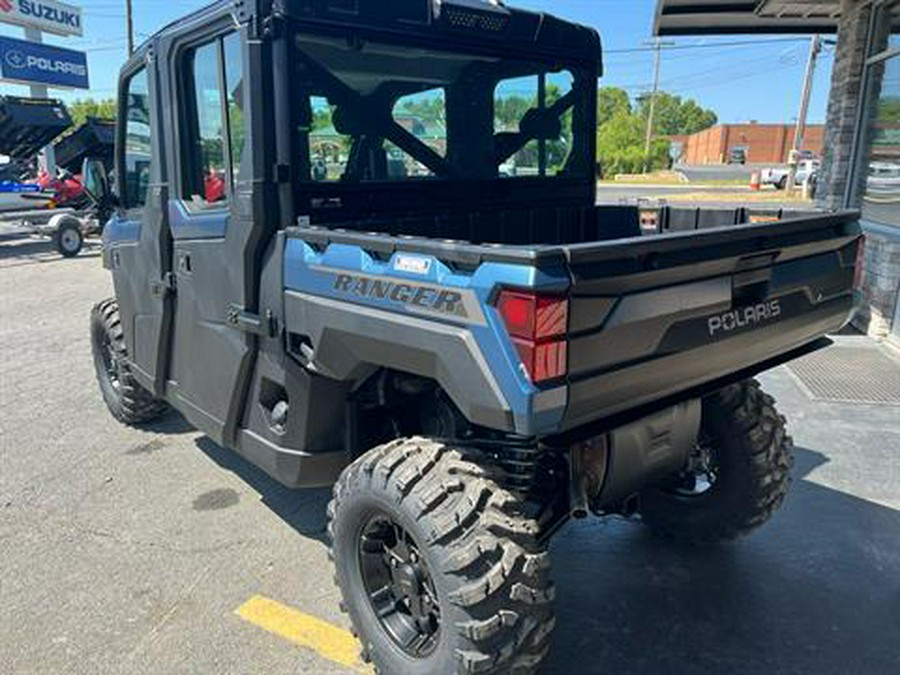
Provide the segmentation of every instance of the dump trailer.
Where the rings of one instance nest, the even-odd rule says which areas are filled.
[[[807,213],[772,222],[749,223],[748,211],[665,213],[661,225],[642,231],[638,208],[596,206],[597,83],[602,71],[601,40],[595,30],[557,18],[481,0],[224,0],[167,26],[140,48],[122,69],[113,215],[104,232],[104,264],[113,277],[115,296],[98,303],[91,314],[91,340],[100,391],[113,417],[129,425],[144,425],[175,407],[195,427],[292,488],[334,485],[327,518],[335,576],[364,657],[381,673],[534,673],[547,653],[554,620],[548,541],[570,517],[630,515],[666,538],[704,545],[746,534],[770,519],[787,495],[793,457],[785,420],[753,376],[818,348],[851,317],[860,233],[856,212]]]
[[[73,173],[80,173],[85,159],[92,159],[101,160],[111,171],[114,152],[116,122],[111,120],[94,117],[89,117],[86,121],[74,131],[60,140],[54,145],[57,165]]]
[[[49,145],[73,124],[64,104],[60,100],[27,98],[2,95],[0,99],[0,153],[18,159],[30,159],[45,146]]]

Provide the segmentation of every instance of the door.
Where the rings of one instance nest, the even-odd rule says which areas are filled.
[[[174,322],[169,388],[181,411],[192,423],[219,442],[226,442],[226,428],[234,417],[245,364],[255,344],[249,335],[235,328],[228,320],[230,306],[243,306],[244,262],[242,238],[245,226],[238,214],[237,187],[246,143],[243,86],[242,35],[225,22],[225,33],[213,23],[204,34],[174,48],[171,75],[180,100],[173,106],[178,130],[173,175],[177,175],[169,205],[169,221],[173,244],[173,263],[175,283]]]
[[[151,48],[146,48],[127,66],[120,81],[119,119],[125,121],[117,128],[116,170],[117,190],[121,207],[103,231],[108,248],[108,264],[111,268],[128,352],[131,356],[134,373],[143,386],[160,396],[165,394],[165,350],[168,344],[167,326],[171,311],[167,288],[171,246],[166,211],[168,191],[161,149],[163,141],[159,132],[158,84]]]

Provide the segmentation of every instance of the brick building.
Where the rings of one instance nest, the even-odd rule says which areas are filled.
[[[795,130],[794,125],[748,123],[750,124],[730,124],[718,125],[692,135],[673,139],[673,144],[681,146],[678,161],[689,164],[698,165],[727,163],[731,150],[744,149],[748,163],[759,164],[778,164],[786,162],[793,145]],[[807,127],[803,150],[808,150],[814,153],[817,157],[821,156],[824,146],[825,125],[811,125]]]
[[[860,208],[867,241],[861,287],[865,300],[855,324],[877,338],[888,338],[900,345],[900,0],[752,0],[746,3],[729,0],[659,0],[655,28],[656,35],[762,34],[771,33],[837,34],[837,45],[826,121],[823,160],[817,198],[822,209]]]

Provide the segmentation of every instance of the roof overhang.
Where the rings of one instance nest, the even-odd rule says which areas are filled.
[[[840,0],[658,0],[654,29],[654,34],[658,36],[740,34],[774,34],[779,33],[802,34],[836,33],[840,12]]]

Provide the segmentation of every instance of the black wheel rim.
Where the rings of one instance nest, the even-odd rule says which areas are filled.
[[[101,344],[100,353],[102,363],[106,378],[113,389],[118,391],[121,384],[119,369],[119,359],[112,341],[108,335],[104,333]]]
[[[405,653],[415,658],[425,658],[433,652],[438,644],[441,627],[440,607],[432,577],[419,547],[406,530],[385,514],[379,513],[370,517],[361,531],[358,543],[360,567],[364,585],[372,608],[382,628]]]

